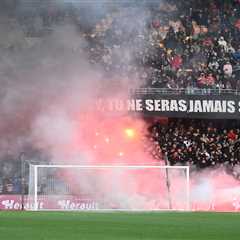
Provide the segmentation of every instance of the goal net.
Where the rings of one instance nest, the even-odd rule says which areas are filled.
[[[96,166],[74,165],[30,165],[29,182],[29,191],[27,203],[27,210],[80,210],[84,211],[89,210],[101,210],[105,211],[109,210],[144,211],[167,210],[190,210],[189,183],[189,166],[122,166]]]

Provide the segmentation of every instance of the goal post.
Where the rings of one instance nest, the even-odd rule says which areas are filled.
[[[29,189],[27,201],[27,210],[32,210],[36,211],[45,210],[67,210],[88,210],[95,211],[99,210],[106,211],[110,210],[121,211],[155,211],[160,210],[190,211],[190,177],[189,166],[174,166],[128,165],[30,165],[29,180]]]

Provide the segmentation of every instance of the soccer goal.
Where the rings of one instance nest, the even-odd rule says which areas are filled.
[[[110,210],[133,211],[150,211],[173,210],[190,211],[190,195],[189,166],[130,166],[122,165],[118,166],[114,165],[109,166],[63,165],[30,165],[29,182],[29,191],[27,203],[27,210],[64,210],[69,211],[73,210],[88,211],[95,211],[99,210],[106,211]]]

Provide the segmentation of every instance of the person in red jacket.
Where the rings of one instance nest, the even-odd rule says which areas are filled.
[[[173,56],[173,57],[171,61],[171,65],[172,69],[176,71],[182,66],[183,60],[181,56],[180,55],[177,55]]]
[[[227,136],[229,140],[235,141],[237,139],[237,135],[232,128],[228,133]]]

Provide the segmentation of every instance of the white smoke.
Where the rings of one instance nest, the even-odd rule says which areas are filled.
[[[0,44],[1,48],[0,73],[0,82],[1,86],[0,97],[0,113],[2,117],[0,123],[0,130],[3,137],[0,144],[1,155],[6,151],[1,146],[9,146],[15,155],[27,143],[43,141],[47,145],[55,141],[60,142],[58,130],[54,131],[58,125],[63,124],[61,132],[63,138],[71,135],[74,123],[71,114],[76,111],[80,112],[82,107],[91,106],[99,93],[112,95],[112,85],[123,86],[118,92],[114,88],[114,95],[123,93],[126,97],[127,88],[141,85],[139,78],[133,74],[124,77],[120,76],[121,71],[117,68],[112,72],[111,77],[106,77],[102,66],[90,63],[85,49],[90,47],[88,42],[79,32],[77,26],[71,22],[63,25],[52,25],[53,31],[50,35],[39,38],[26,38],[23,26],[18,24],[16,20],[11,20],[4,15],[0,25]],[[149,16],[147,8],[141,8],[133,10],[123,7],[118,18],[117,28],[127,30],[128,34],[137,29],[141,33]],[[81,1],[60,1],[64,3],[71,3],[78,8],[90,8],[88,15],[89,19],[97,17],[99,21],[109,11],[109,1],[96,4],[91,2]],[[127,66],[134,66],[134,61],[131,40],[128,45],[113,47],[112,60],[115,66],[123,64]],[[58,1],[27,1],[21,0],[17,8],[17,15],[22,15],[21,9],[27,6],[26,12],[31,12],[39,4],[46,7],[48,3],[61,7],[67,7]],[[119,34],[119,41],[127,36]],[[108,37],[103,44],[107,47]],[[63,119],[64,123],[59,120],[60,114]],[[84,18],[79,20],[85,24]],[[141,50],[142,45],[137,48]]]

